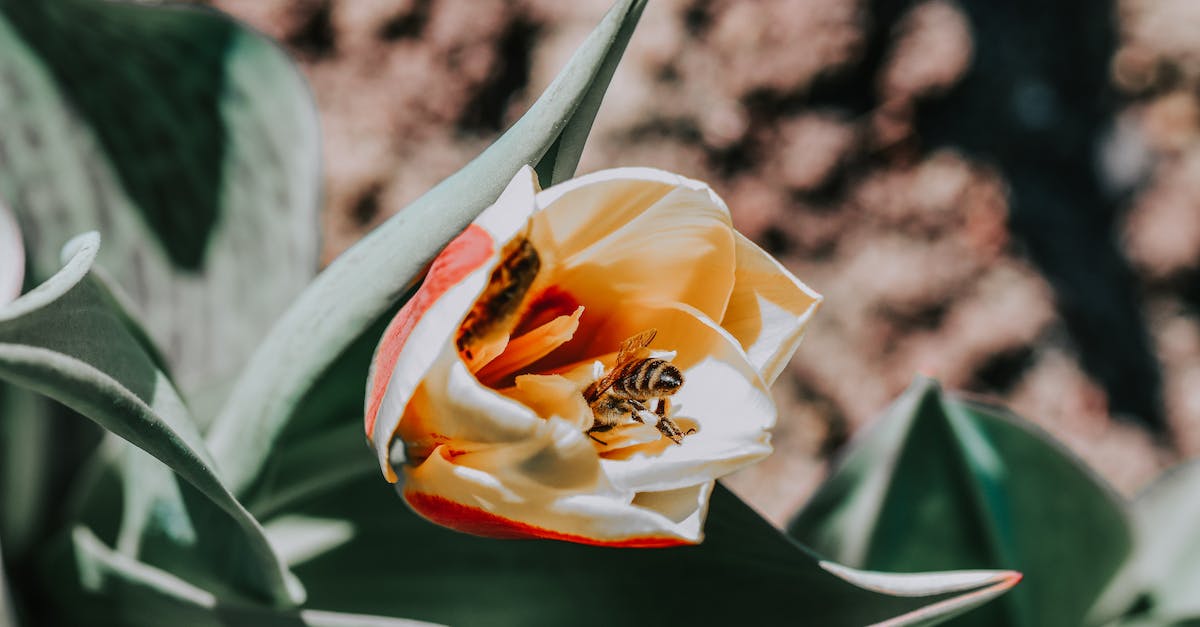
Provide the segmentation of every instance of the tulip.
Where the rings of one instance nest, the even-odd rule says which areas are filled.
[[[368,382],[364,425],[386,479],[395,483],[411,508],[431,521],[471,534],[507,538],[546,538],[609,546],[659,547],[699,543],[713,481],[768,456],[776,413],[768,388],[793,354],[821,298],[731,226],[728,208],[706,184],[647,167],[594,172],[539,192],[533,171],[525,167],[491,206],[434,260],[419,290],[390,323],[375,353]],[[630,404],[611,429],[600,429],[588,387],[613,371],[623,341],[654,334],[649,346],[631,346],[632,362],[655,358],[678,369],[683,383],[671,394]],[[679,432],[659,428],[660,415]]]
[[[15,218],[7,207],[0,202],[0,305],[6,304],[19,296],[24,277],[24,250],[20,231],[16,222]]]

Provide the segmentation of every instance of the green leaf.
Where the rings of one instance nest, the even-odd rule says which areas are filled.
[[[1014,573],[986,572],[899,576],[859,572],[822,562],[782,534],[721,486],[714,492],[705,541],[700,546],[668,549],[613,549],[550,541],[492,540],[465,535],[430,524],[409,511],[390,486],[375,476],[364,476],[291,511],[288,516],[327,521],[343,519],[353,527],[356,536],[345,545],[309,557],[294,567],[309,591],[311,604],[343,611],[405,616],[457,625],[774,624],[863,625],[891,619],[890,625],[926,624],[978,604],[1010,587],[1018,579]]]
[[[623,49],[622,35],[635,23],[645,0],[621,0],[610,11],[535,104],[514,126],[467,166],[426,193],[334,261],[293,304],[259,346],[209,433],[209,446],[235,492],[240,494],[252,484],[270,449],[300,401],[320,374],[368,327],[382,317],[415,282],[430,259],[489,205],[522,166],[537,163],[569,126],[578,134],[581,122],[572,123],[574,114],[589,115],[591,105],[580,109],[594,86],[608,80],[601,72]],[[567,152],[581,148],[583,143],[574,139],[563,144],[556,161],[566,164]]]
[[[17,627],[16,615],[12,603],[6,579],[4,563],[4,554],[3,547],[0,545],[0,627]]]
[[[964,618],[962,624],[1013,625],[1076,625],[1131,551],[1131,530],[1122,504],[1114,493],[1067,451],[1026,422],[1002,410],[942,393],[934,381],[918,380],[871,430],[854,440],[835,471],[789,527],[789,533],[821,553],[853,566],[878,570],[905,571],[973,568],[1003,568],[1023,571],[1025,582],[1006,598]]]
[[[243,366],[254,344],[316,272],[320,176],[316,112],[304,81],[283,52],[271,42],[212,9],[92,0],[0,0],[0,196],[9,202],[21,220],[34,278],[45,279],[57,269],[57,251],[72,234],[99,229],[108,243],[99,259],[129,293],[152,336],[165,347],[183,391],[215,396]]]
[[[49,450],[53,443],[51,402],[23,388],[0,384],[0,540],[13,556],[24,554],[30,547],[42,522],[50,483],[49,476],[51,472]]]
[[[642,0],[631,4],[626,18],[621,24],[611,43],[608,51],[581,100],[554,142],[537,163],[535,169],[541,186],[548,187],[570,179],[574,175],[592,126],[614,74],[626,47],[634,32],[646,2]]]
[[[189,499],[189,513],[206,521],[217,511],[217,522],[231,523],[240,531],[225,538],[227,553],[199,554],[194,560],[223,559],[249,566],[229,574],[252,592],[283,603],[302,599],[303,592],[271,549],[259,524],[219,481],[201,437],[173,386],[146,352],[138,333],[131,331],[129,315],[116,309],[118,300],[89,273],[99,246],[99,236],[89,233],[73,240],[64,251],[65,265],[60,272],[35,289],[0,309],[0,377],[60,401],[167,464],[205,498],[201,498],[184,485],[179,499]],[[210,528],[197,524],[202,535]],[[150,477],[143,477],[152,486],[156,482]]]
[[[193,627],[429,627],[429,623],[408,620],[305,609],[280,609],[234,601],[219,597],[168,572],[138,561],[107,546],[87,528],[77,526],[72,533],[72,556],[79,570],[83,597],[72,590],[58,592],[72,602],[59,604],[55,609],[78,624],[159,627],[163,625],[185,625]]]
[[[1133,503],[1137,534],[1135,552],[1126,569],[1107,591],[1093,614],[1097,621],[1132,609],[1128,618],[1122,625],[1144,622],[1155,625],[1182,624],[1188,621],[1200,622],[1200,597],[1196,594],[1200,587],[1200,460],[1195,460],[1171,470],[1139,494]]]
[[[15,220],[9,209],[4,203],[0,201],[0,306],[19,296],[24,278],[25,255],[21,233]]]

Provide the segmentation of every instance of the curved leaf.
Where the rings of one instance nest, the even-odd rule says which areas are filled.
[[[11,601],[5,574],[4,562],[3,558],[4,554],[2,545],[0,547],[0,627],[17,627],[16,615]]]
[[[608,81],[600,71],[623,51],[622,33],[627,33],[640,14],[644,0],[621,0],[615,5],[529,111],[519,121],[471,163],[423,195],[330,264],[288,310],[257,349],[208,435],[209,446],[235,492],[241,494],[253,481],[271,447],[301,398],[320,374],[368,327],[388,311],[414,282],[430,259],[494,200],[522,165],[537,163],[560,136],[572,120],[594,86]],[[572,140],[565,149],[581,149],[581,142]],[[566,154],[556,157],[565,164]]]
[[[38,531],[47,503],[50,469],[49,449],[54,438],[50,430],[53,423],[49,401],[23,388],[0,383],[0,543],[5,544],[11,556],[24,554],[29,548]]]
[[[1132,609],[1121,625],[1146,623],[1156,625],[1183,624],[1189,621],[1200,623],[1200,559],[1200,460],[1194,460],[1171,470],[1139,494],[1133,503],[1137,532],[1135,552],[1126,569],[1107,591],[1093,614],[1096,621]]]
[[[231,550],[232,558],[248,562],[251,567],[231,573],[254,592],[285,603],[298,600],[304,594],[271,549],[260,526],[220,482],[202,440],[173,386],[145,351],[136,334],[131,332],[127,315],[114,309],[116,300],[89,272],[99,247],[99,237],[91,233],[72,240],[63,255],[68,258],[62,270],[46,282],[0,310],[0,377],[58,400],[163,461],[209,500],[199,500],[200,508],[210,502],[241,530],[227,541],[244,546],[245,552]],[[197,559],[209,559],[220,556],[201,555]]]
[[[20,293],[24,278],[25,253],[21,234],[15,219],[6,205],[0,200],[0,305],[4,305],[17,297]]]
[[[1074,457],[1025,422],[1001,410],[943,394],[933,380],[918,380],[872,429],[853,441],[837,469],[790,525],[789,533],[822,553],[856,567],[878,570],[903,571],[973,568],[1005,568],[1022,571],[1026,582],[1004,600],[963,618],[963,624],[1012,625],[1076,625],[1130,552],[1131,532],[1121,501]]]
[[[111,624],[126,627],[159,627],[163,625],[186,625],[190,627],[255,627],[276,625],[280,627],[431,627],[431,624],[417,621],[305,609],[281,609],[235,602],[221,598],[170,573],[138,561],[109,548],[87,528],[77,526],[72,533],[72,553],[80,571],[83,589],[92,595],[84,597],[84,604],[76,596],[58,609],[64,614],[89,625]]]
[[[356,534],[349,543],[293,566],[309,590],[312,604],[344,611],[406,616],[457,625],[769,624],[862,625],[893,619],[892,625],[917,624],[964,609],[955,602],[979,604],[1015,583],[1015,574],[1000,572],[905,576],[863,573],[824,564],[782,534],[720,485],[713,494],[705,543],[698,546],[668,549],[612,549],[549,541],[493,540],[464,535],[428,523],[408,510],[388,485],[367,474],[294,510],[288,515],[348,522]],[[870,582],[870,590],[852,581]]]
[[[319,198],[319,154],[315,106],[298,71],[275,44],[217,12],[202,8],[94,0],[0,0],[0,190],[21,219],[34,277],[46,278],[57,269],[57,249],[74,233],[100,229],[108,243],[99,258],[131,295],[152,336],[165,347],[182,388],[189,393],[224,385],[242,367],[256,341],[316,272]]]
[[[558,136],[537,163],[535,169],[542,187],[550,187],[573,177],[594,121],[615,71],[634,32],[646,2],[643,0],[630,4],[627,16],[622,22],[591,82],[572,115],[568,119]]]

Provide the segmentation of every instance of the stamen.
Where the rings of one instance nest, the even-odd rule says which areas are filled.
[[[584,307],[579,305],[572,314],[559,316],[548,322],[508,342],[502,353],[478,370],[476,378],[488,385],[502,384],[504,379],[512,376],[541,359],[572,339],[577,329]]]

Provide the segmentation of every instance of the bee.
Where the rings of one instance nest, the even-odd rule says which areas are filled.
[[[670,398],[684,383],[683,373],[667,360],[641,356],[656,335],[656,329],[650,329],[627,339],[621,344],[614,368],[584,389],[583,395],[594,416],[593,424],[587,431],[589,437],[602,444],[607,444],[592,434],[612,430],[625,417],[644,424],[649,420],[654,421],[657,429],[676,444],[681,444],[685,434],[668,415]],[[650,402],[657,400],[654,410],[650,412]]]
[[[501,252],[502,259],[491,275],[487,286],[461,324],[456,341],[457,348],[468,362],[472,363],[483,356],[476,354],[477,349],[503,331],[517,313],[541,268],[541,260],[537,251],[527,237],[518,237],[509,243]]]

